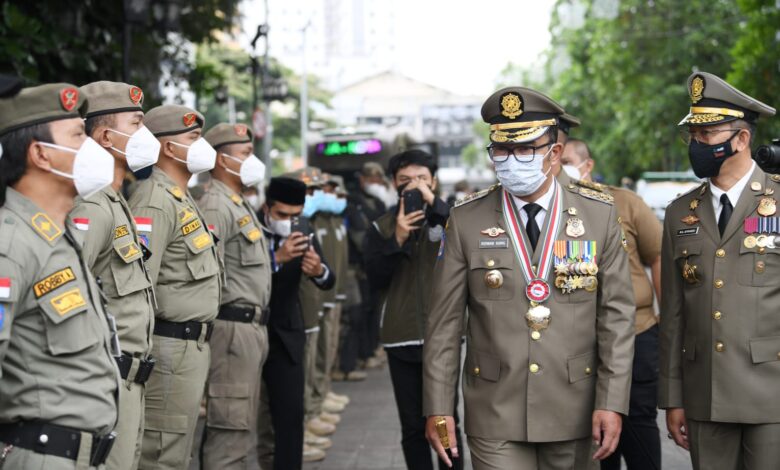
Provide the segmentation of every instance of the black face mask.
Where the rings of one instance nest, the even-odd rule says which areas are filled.
[[[724,142],[713,145],[709,145],[701,143],[695,140],[691,140],[689,147],[689,160],[692,168],[696,176],[700,178],[717,177],[721,167],[726,160],[736,153],[730,142],[740,131],[737,131]]]

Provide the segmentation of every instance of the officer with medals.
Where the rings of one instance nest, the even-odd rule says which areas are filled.
[[[39,468],[62,470],[103,468],[114,439],[120,385],[114,357],[120,353],[112,318],[103,310],[97,285],[82,255],[82,238],[67,216],[77,195],[88,199],[112,182],[114,165],[112,156],[85,134],[83,119],[87,106],[86,95],[71,84],[58,83],[23,89],[17,96],[0,99],[0,141],[3,151],[0,161],[0,468],[13,469]]]
[[[780,271],[777,204],[780,176],[766,174],[752,161],[750,147],[758,118],[774,116],[775,109],[750,97],[713,74],[695,71],[687,80],[691,103],[690,112],[680,123],[682,136],[688,145],[691,166],[697,176],[706,180],[702,185],[672,202],[666,210],[662,248],[662,290],[660,350],[660,383],[659,406],[666,409],[669,435],[679,446],[689,449],[694,469],[777,469],[780,456],[780,408],[777,404],[777,391],[780,386],[780,316],[776,313],[780,299]]]
[[[106,309],[116,318],[122,353],[116,359],[123,383],[117,428],[117,438],[107,466],[112,469],[136,469],[139,462],[143,432],[144,400],[144,385],[150,376],[154,363],[150,356],[154,314],[152,286],[145,269],[142,250],[128,205],[120,190],[128,169],[134,171],[153,165],[157,160],[160,144],[143,123],[143,91],[138,87],[123,83],[101,81],[82,86],[79,91],[89,96],[89,108],[85,123],[87,133],[114,157],[113,182],[89,199],[78,198],[70,217],[75,227],[84,233],[83,255],[88,266],[99,281],[106,298]]]
[[[463,383],[466,431],[474,468],[575,469],[593,468],[616,449],[621,428],[621,414],[627,414],[634,340],[634,306],[627,259],[611,195],[572,183],[563,186],[551,173],[551,166],[559,163],[563,146],[556,142],[558,121],[565,110],[544,94],[524,87],[509,87],[492,94],[482,107],[482,117],[491,127],[489,152],[500,184],[470,196],[456,204],[451,213],[434,275],[431,308],[424,341],[424,409],[427,438],[442,459],[449,460],[439,439],[436,423],[446,423],[445,438],[454,457],[458,457],[452,416],[460,357],[460,340],[465,311],[468,305],[467,346]],[[581,230],[571,234],[566,222],[576,217],[582,221]]]
[[[146,387],[145,420],[140,469],[187,469],[203,391],[209,369],[210,353],[208,343],[220,305],[221,287],[220,264],[214,239],[187,188],[187,183],[192,175],[211,170],[215,165],[216,152],[201,135],[204,122],[203,116],[195,110],[180,105],[164,105],[149,110],[144,123],[161,143],[159,158],[149,178],[137,184],[129,201],[140,237],[152,254],[146,264],[154,287],[157,300],[152,353],[157,362]]]
[[[256,214],[242,194],[242,187],[250,187],[262,182],[265,175],[265,166],[253,153],[252,132],[245,124],[219,123],[206,133],[205,140],[217,150],[216,164],[211,171],[211,184],[199,203],[209,229],[220,239],[218,251],[224,262],[226,281],[222,287],[222,300],[210,343],[211,361],[207,390],[207,412],[204,437],[201,448],[202,469],[243,469],[254,444],[252,437],[258,414],[262,368],[268,353],[268,339],[266,327],[268,322],[272,272],[269,247]]]

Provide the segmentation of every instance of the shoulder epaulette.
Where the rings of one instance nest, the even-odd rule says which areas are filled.
[[[502,185],[496,184],[488,188],[471,194],[470,194],[455,202],[454,207],[458,207],[464,205],[468,203],[482,198],[486,196],[497,189]]]
[[[243,205],[242,204],[242,199],[236,194],[231,194],[230,197],[231,201],[235,204],[239,206]]]
[[[171,195],[179,201],[183,201],[184,195],[181,189],[177,186],[170,186],[165,189],[171,194]]]
[[[703,196],[707,190],[708,183],[706,181],[684,193],[678,195],[671,201],[673,202],[695,193],[699,196]]]
[[[573,183],[581,187],[587,188],[595,191],[604,192],[608,189],[607,185],[590,181],[573,179]]]
[[[614,198],[612,194],[605,192],[606,186],[602,184],[579,180],[573,180],[565,187],[571,192],[582,195],[584,197],[609,204],[614,204]]]

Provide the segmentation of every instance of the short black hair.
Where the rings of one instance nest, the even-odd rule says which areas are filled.
[[[435,176],[438,166],[433,156],[425,151],[417,149],[410,149],[395,155],[390,160],[388,166],[389,172],[394,179],[398,171],[411,165],[418,165],[428,168],[432,176]]]
[[[97,127],[101,126],[105,126],[111,128],[116,127],[116,115],[112,113],[107,114],[101,114],[90,117],[85,120],[85,131],[88,136],[92,137],[93,132]]]
[[[47,122],[16,129],[0,136],[0,145],[2,145],[2,157],[0,157],[0,206],[4,205],[6,188],[15,184],[24,174],[26,170],[27,153],[30,145],[35,141],[47,142],[52,143],[53,140],[49,123]]]
[[[591,159],[593,159],[591,151],[587,143],[582,140],[574,138],[567,139],[566,146],[571,146],[576,154],[584,161]]]

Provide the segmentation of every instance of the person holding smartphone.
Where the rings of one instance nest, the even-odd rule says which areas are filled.
[[[368,232],[365,250],[365,267],[370,284],[381,292],[383,314],[381,333],[381,341],[386,352],[402,429],[402,447],[408,469],[433,469],[434,465],[425,435],[425,420],[422,410],[423,371],[422,360],[424,329],[428,317],[432,277],[438,251],[449,213],[449,206],[434,194],[437,185],[436,174],[437,166],[432,155],[420,150],[408,150],[392,157],[389,167],[393,183],[399,194],[399,205],[392,208],[374,222]],[[462,468],[462,461],[456,460],[456,468]],[[446,464],[440,460],[439,468],[446,468]],[[458,413],[452,409],[453,417]]]

